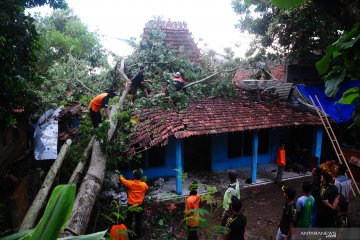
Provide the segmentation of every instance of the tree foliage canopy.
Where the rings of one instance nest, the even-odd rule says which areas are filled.
[[[340,27],[333,18],[329,17],[325,12],[320,9],[310,0],[304,0],[302,5],[298,8],[282,9],[276,8],[273,3],[277,3],[280,6],[287,6],[288,2],[294,3],[297,1],[269,1],[255,0],[249,1],[237,0],[233,0],[232,4],[235,12],[240,15],[240,20],[237,26],[241,31],[246,31],[255,35],[255,39],[250,50],[247,55],[248,57],[258,54],[264,55],[267,49],[271,48],[280,55],[285,56],[294,61],[299,60],[315,52],[320,53],[326,48],[326,46],[336,40],[339,36]]]
[[[94,96],[111,84],[107,72],[109,68],[106,57],[107,52],[101,47],[99,36],[95,33],[89,31],[84,23],[68,9],[63,10],[56,10],[49,16],[43,18],[39,16],[36,17],[36,25],[37,29],[40,34],[40,42],[42,49],[38,55],[38,66],[42,71],[44,80],[39,90],[42,100],[43,109],[51,107],[56,107],[74,101],[78,101],[82,98],[86,99]]]
[[[15,113],[19,110],[29,112],[35,110],[34,103],[36,100],[36,94],[34,90],[40,85],[41,79],[39,78],[36,63],[37,59],[36,54],[41,48],[39,41],[39,36],[35,28],[34,19],[24,13],[26,7],[31,7],[40,6],[46,3],[53,7],[66,7],[65,0],[52,0],[26,1],[8,0],[6,1],[0,1],[0,76],[1,79],[0,84],[1,93],[0,91],[0,112],[1,110],[0,121],[0,125],[14,126],[16,122]]]

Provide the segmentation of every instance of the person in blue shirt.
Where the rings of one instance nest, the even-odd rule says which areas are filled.
[[[136,76],[132,78],[131,83],[130,93],[132,96],[132,101],[134,102],[136,99],[137,93],[137,89],[140,88],[148,99],[149,95],[149,90],[144,84],[143,86],[143,82],[147,82],[151,83],[151,80],[145,80],[144,77],[145,67],[142,65],[141,65],[138,72],[137,72]]]

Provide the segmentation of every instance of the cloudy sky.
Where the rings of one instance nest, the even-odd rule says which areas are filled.
[[[146,22],[155,18],[154,16],[161,17],[165,20],[171,19],[171,21],[183,21],[187,22],[188,28],[200,48],[204,48],[204,43],[206,43],[208,48],[213,49],[221,53],[224,47],[232,47],[237,56],[243,57],[246,50],[250,42],[250,38],[236,29],[234,25],[236,24],[239,18],[232,9],[231,4],[231,0],[67,0],[68,4],[89,28],[92,31],[96,31],[103,36],[103,45],[107,48],[122,56],[130,54],[132,50],[128,45],[119,39],[128,39],[133,36],[139,40]],[[48,11],[42,9],[44,13]]]

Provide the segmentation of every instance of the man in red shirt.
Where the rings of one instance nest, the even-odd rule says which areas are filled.
[[[115,91],[111,89],[110,89],[106,91],[107,92],[99,95],[92,99],[89,105],[90,111],[90,117],[94,128],[97,128],[100,123],[101,123],[102,119],[100,111],[103,107],[105,110],[105,115],[107,116],[105,117],[109,119],[110,113],[108,106],[109,99],[114,97],[117,95]]]
[[[135,232],[137,238],[141,237],[142,233],[142,222],[143,208],[143,204],[145,193],[148,189],[148,185],[145,182],[141,181],[142,175],[142,170],[133,170],[134,180],[129,180],[125,179],[121,174],[118,179],[121,181],[124,186],[128,188],[128,207],[130,208],[127,212],[126,222],[126,226],[128,229],[132,229],[133,218],[135,215]],[[131,207],[139,207],[142,209],[139,211],[131,211]]]

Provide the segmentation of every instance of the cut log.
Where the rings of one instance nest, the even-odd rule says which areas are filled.
[[[34,228],[35,222],[42,207],[45,206],[47,197],[51,188],[55,178],[61,166],[64,159],[70,148],[72,142],[69,138],[63,146],[62,146],[60,151],[56,159],[48,172],[46,177],[42,185],[40,190],[34,200],[20,226],[19,232],[29,229]]]
[[[106,156],[101,152],[100,143],[95,139],[93,146],[91,159],[88,171],[81,185],[76,198],[71,216],[67,226],[62,234],[62,237],[74,235],[74,233],[79,234],[85,234],[89,220],[97,197],[100,191],[105,176],[106,166]],[[108,133],[109,142],[116,130],[117,120],[111,118],[117,113],[117,109],[122,109],[123,104],[130,89],[131,83],[123,71],[125,59],[122,59],[120,68],[118,72],[121,78],[125,80],[125,86],[119,102],[113,106],[110,112],[110,128]]]
[[[90,140],[87,146],[84,151],[83,158],[84,156],[84,161],[80,161],[78,164],[69,180],[68,184],[77,184],[79,178],[83,172],[87,163],[88,160],[95,140],[95,136],[93,135]]]

